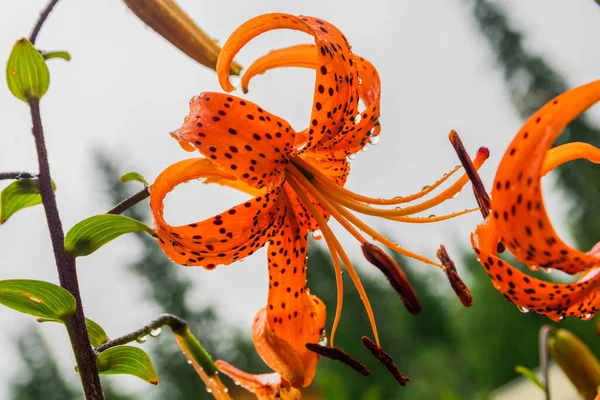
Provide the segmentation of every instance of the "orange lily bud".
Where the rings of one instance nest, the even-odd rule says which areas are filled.
[[[196,25],[194,21],[172,0],[124,0],[125,4],[130,8],[139,19],[187,55],[201,64],[215,70],[218,57],[222,50],[211,37]],[[239,75],[242,68],[239,64],[233,62],[230,67],[230,74]]]
[[[419,314],[422,310],[422,305],[406,276],[402,270],[394,260],[382,250],[378,247],[370,243],[366,242],[362,244],[362,250],[363,254],[368,261],[382,272],[390,282],[395,291],[399,294],[407,310],[412,314]]]
[[[562,329],[558,329],[550,334],[548,345],[551,355],[556,361],[582,396],[586,399],[595,399],[600,385],[600,363],[597,358],[591,351],[581,340],[568,330]]]
[[[457,273],[456,267],[453,261],[449,256],[444,246],[440,244],[440,248],[437,253],[437,256],[440,261],[446,268],[444,270],[452,288],[462,303],[466,307],[470,307],[473,302],[473,298],[469,289]]]

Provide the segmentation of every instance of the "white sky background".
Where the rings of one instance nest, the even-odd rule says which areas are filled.
[[[494,68],[486,42],[478,37],[465,2],[458,0],[416,1],[400,0],[364,1],[180,0],[180,4],[199,24],[222,43],[239,24],[256,15],[273,11],[315,16],[332,22],[346,34],[356,53],[370,60],[378,69],[383,83],[381,142],[355,159],[347,187],[368,195],[391,196],[413,193],[459,163],[446,137],[450,129],[458,130],[471,154],[482,144],[490,148],[492,156],[481,172],[488,186],[503,152],[521,124],[511,107],[498,70]],[[81,219],[110,209],[91,152],[106,149],[122,166],[122,172],[137,170],[151,180],[167,166],[188,156],[167,133],[179,126],[187,112],[190,97],[203,91],[220,91],[214,72],[199,66],[146,27],[119,1],[61,0],[39,36],[37,47],[47,50],[69,50],[73,61],[50,60],[51,86],[41,105],[53,177],[58,185],[57,198],[66,231]],[[598,78],[600,59],[596,51],[600,28],[600,8],[591,1],[506,0],[502,2],[511,12],[512,20],[528,35],[527,46],[548,57],[557,69],[568,76],[570,87]],[[147,306],[136,278],[124,271],[123,264],[140,250],[125,236],[77,263],[86,316],[100,322],[113,337],[139,327],[161,311]],[[180,273],[201,287],[190,301],[195,305],[214,300],[222,317],[248,330],[254,313],[265,304],[267,283],[266,258],[263,251],[241,263],[211,272],[179,267]],[[0,279],[27,278],[58,282],[42,206],[18,213],[0,229]],[[309,120],[314,72],[298,69],[281,69],[255,78],[246,97],[269,111],[288,119],[296,129],[303,129]],[[11,96],[5,84],[0,84],[0,170],[38,171],[27,106]],[[446,242],[452,255],[469,245],[468,234],[481,218],[476,214],[424,227],[371,221],[373,225],[389,233],[404,246],[433,258],[440,242]],[[167,217],[174,223],[187,223],[211,216],[244,198],[235,192],[191,184],[173,194],[167,203]],[[6,60],[14,42],[27,34],[46,0],[11,2],[3,0],[0,9],[0,59]],[[16,353],[12,341],[32,318],[0,307],[0,398],[6,398],[7,381],[14,376]],[[288,30],[265,34],[248,45],[236,59],[244,65],[272,49],[311,41],[309,36]],[[65,375],[72,378],[72,357],[66,335],[60,325],[44,325],[44,333],[65,362]],[[474,206],[470,189],[435,212],[439,214]],[[549,202],[560,232],[565,207],[556,196]],[[359,258],[361,248],[347,235],[340,235],[352,257]],[[114,381],[138,387],[133,378],[114,377]],[[140,187],[130,183],[132,192]]]

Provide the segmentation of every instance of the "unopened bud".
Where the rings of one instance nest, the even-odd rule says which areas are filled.
[[[19,99],[27,102],[33,100],[37,100],[41,99],[48,89],[50,80],[49,73],[46,63],[43,57],[28,39],[24,38],[16,42],[9,57],[6,69],[6,77],[8,86],[13,95]]]
[[[597,393],[597,390],[600,385],[600,363],[596,357],[587,346],[581,340],[568,330],[562,329],[557,329],[550,333],[548,343],[548,347],[551,355],[565,373],[582,396],[587,399],[594,399]]]
[[[422,305],[415,292],[403,271],[391,257],[378,247],[370,243],[366,242],[362,245],[362,250],[363,254],[368,261],[382,272],[389,281],[393,288],[399,295],[407,310],[412,314],[419,314],[422,310]]]
[[[444,246],[442,244],[437,252],[437,256],[441,263],[445,266],[444,270],[452,288],[464,306],[469,307],[472,305],[473,301],[472,295],[469,289],[457,273],[456,267],[453,261],[449,256]]]
[[[125,4],[130,8],[139,19],[187,55],[201,64],[215,70],[218,57],[221,49],[214,40],[198,27],[192,19],[172,0],[124,0]],[[230,68],[230,74],[239,75],[242,66],[233,62]]]

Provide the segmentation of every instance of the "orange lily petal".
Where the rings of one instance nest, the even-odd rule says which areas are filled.
[[[279,342],[285,342],[288,348],[280,343],[276,346],[255,333],[254,342],[257,350],[267,365],[296,387],[307,386],[313,379],[318,358],[316,354],[307,350],[305,343],[318,343],[324,333],[325,323],[325,307],[321,300],[309,293],[306,284],[307,231],[297,223],[290,211],[280,232],[272,238],[268,247],[269,279],[269,292],[264,323],[265,327],[258,325],[263,336],[267,334],[276,337]],[[298,376],[298,368],[291,362],[282,367],[282,360],[287,360],[298,357],[302,367],[302,375]]]
[[[200,222],[179,226],[171,226],[163,219],[164,198],[176,185],[193,179],[206,178],[209,182],[218,181],[222,184],[227,180],[235,180],[233,176],[221,170],[213,163],[206,159],[197,158],[181,161],[169,167],[160,174],[151,188],[150,201],[160,245],[167,256],[176,263],[184,265],[202,266],[211,270],[219,264],[227,264],[245,257],[264,245],[280,229],[285,213],[284,192],[277,186],[257,197],[234,207],[214,217]]]
[[[192,145],[223,170],[251,186],[261,188],[280,179],[282,171],[292,151],[295,133],[286,121],[264,110],[255,104],[235,97],[217,93],[203,93],[190,101],[190,112],[181,128],[173,133],[174,137],[187,146]]]
[[[264,73],[269,70],[282,67],[301,67],[315,69],[317,58],[317,47],[313,44],[302,44],[275,50],[270,52],[254,61],[246,70],[241,80],[242,92],[247,93],[250,80],[255,76]]]
[[[497,245],[499,237],[495,227],[496,221],[492,219],[478,226],[476,231],[471,238],[472,243],[479,260],[492,280],[494,287],[498,290],[510,301],[519,306],[522,311],[532,311],[546,315],[557,322],[567,316],[575,316],[585,319],[591,318],[600,305],[597,296],[597,290],[600,284],[600,274],[596,273],[580,278],[578,282],[567,284],[557,284],[530,277],[497,256]]]
[[[301,394],[299,390],[286,384],[277,373],[261,374],[251,374],[243,371],[221,360],[217,360],[215,363],[219,371],[227,375],[246,389],[255,394],[259,400],[301,400]]]
[[[321,142],[337,136],[347,119],[354,119],[358,102],[358,95],[356,91],[359,83],[353,54],[345,36],[332,24],[315,18],[276,13],[256,17],[246,22],[235,30],[224,45],[217,64],[217,72],[220,83],[224,90],[229,91],[234,89],[229,80],[229,67],[235,55],[248,41],[264,32],[276,29],[289,29],[302,31],[314,36],[317,47],[317,69],[314,93],[313,107],[306,145],[301,149],[305,151]]]
[[[494,220],[500,236],[511,251],[521,262],[538,267],[557,269],[572,274],[597,266],[600,262],[600,258],[577,250],[564,243],[555,232],[546,212],[543,202],[540,181],[542,175],[547,152],[568,123],[600,99],[600,81],[595,81],[564,93],[548,103],[537,112],[526,122],[509,147],[499,166],[492,192],[491,216]],[[561,162],[565,161],[571,156],[567,156]]]

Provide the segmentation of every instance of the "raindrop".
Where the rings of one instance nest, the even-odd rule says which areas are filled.
[[[368,144],[364,146],[361,150],[364,152],[368,151]]]
[[[327,342],[327,337],[324,335],[322,335],[319,340],[318,344],[321,346],[327,346],[328,340]]]
[[[212,389],[211,389],[207,387],[206,389],[207,393],[212,393]]]
[[[150,336],[155,338],[159,336],[161,334],[162,330],[162,328],[158,327],[158,328],[151,330],[149,334],[150,334]]]
[[[369,143],[372,145],[377,145],[380,141],[380,137],[378,136],[372,136],[371,138],[370,136]]]
[[[594,314],[590,313],[588,313],[583,315],[579,318],[582,320],[589,320],[594,317]]]
[[[313,239],[318,240],[320,240],[322,238],[322,234],[320,230],[316,230],[312,232]]]
[[[424,186],[423,186],[421,190],[423,191],[429,188],[430,186],[431,185],[426,185]]]
[[[349,155],[348,154],[348,159],[351,160],[357,159],[356,158],[356,154],[354,153]]]
[[[137,342],[140,343],[145,343],[147,341],[148,337],[147,335],[143,335],[137,338],[136,339]]]
[[[551,268],[541,268],[544,272],[549,274],[552,273],[553,269]]]
[[[525,313],[529,313],[530,311],[530,310],[522,306],[517,306],[517,308],[518,308],[520,312]]]
[[[434,218],[437,216],[435,214],[431,214],[427,217],[430,218]]]
[[[187,360],[187,363],[191,365],[192,363],[192,361],[191,360]]]

